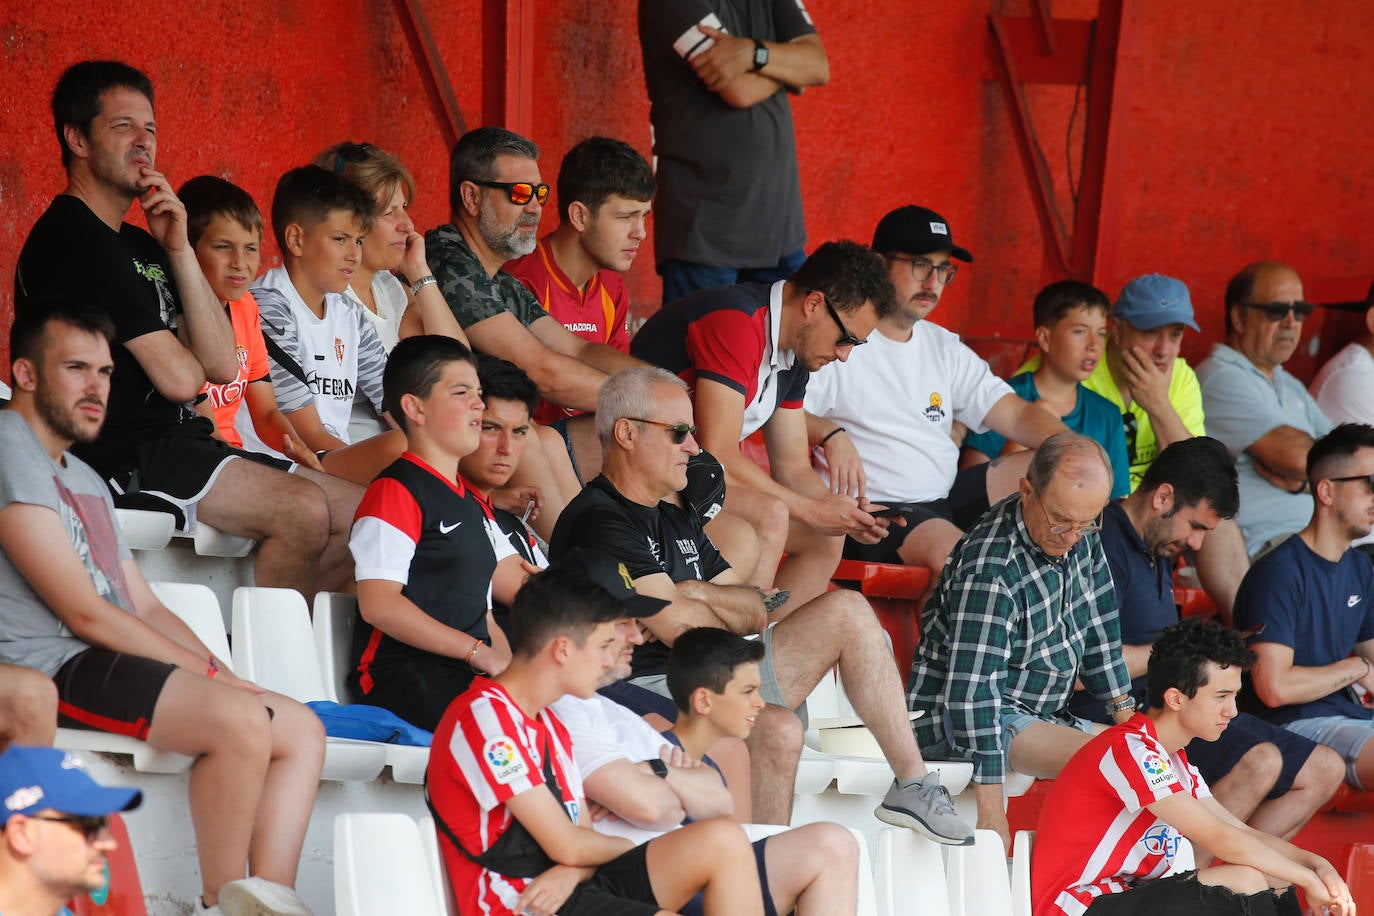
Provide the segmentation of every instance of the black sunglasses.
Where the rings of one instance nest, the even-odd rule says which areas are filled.
[[[656,420],[637,418],[626,418],[635,422],[651,424],[669,430],[674,444],[682,444],[689,435],[695,437],[697,433],[697,427],[686,423],[672,424]]]
[[[44,815],[38,814],[29,816],[34,819],[67,824],[81,832],[87,843],[93,843],[108,831],[110,822],[109,816]]]
[[[349,142],[340,145],[336,153],[336,159],[333,170],[334,174],[340,174],[344,168],[346,163],[360,163],[368,160],[372,154],[377,148],[369,143],[353,143]]]
[[[510,202],[516,205],[523,206],[527,205],[533,197],[541,205],[545,204],[549,196],[550,186],[545,183],[534,184],[529,182],[506,182],[471,180],[476,185],[504,190],[508,193]]]
[[[844,346],[855,347],[865,344],[866,340],[855,337],[846,326],[837,310],[833,307],[826,295],[822,291],[822,298],[826,308],[834,321],[841,331],[841,335],[836,342],[836,346]]]
[[[1299,301],[1291,303],[1276,301],[1267,303],[1240,303],[1243,307],[1253,309],[1262,310],[1267,320],[1275,323],[1283,321],[1291,311],[1297,322],[1304,322],[1313,312],[1315,307],[1311,302]]]
[[[1361,475],[1330,478],[1333,482],[1363,481],[1370,487],[1371,493],[1374,493],[1374,473],[1367,475]]]

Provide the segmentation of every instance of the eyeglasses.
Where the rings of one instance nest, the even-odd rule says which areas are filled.
[[[1374,473],[1367,475],[1363,475],[1349,476],[1330,478],[1333,482],[1339,482],[1362,481],[1368,485],[1372,493],[1374,493]]]
[[[840,315],[822,291],[822,299],[828,312],[841,331],[841,335],[836,342],[836,346],[844,346],[855,347],[865,344],[866,340],[855,337],[845,325]]]
[[[1059,536],[1071,533],[1079,535],[1084,535],[1101,530],[1103,517],[1101,512],[1091,523],[1082,525],[1074,524],[1056,524],[1050,518],[1038,493],[1032,490],[1035,495],[1035,500],[1049,526],[1049,530],[1052,535]]]
[[[536,199],[541,206],[546,203],[550,192],[550,186],[545,183],[534,184],[529,182],[506,182],[471,180],[476,185],[504,190],[508,193],[510,202],[519,206],[526,206],[532,199]]]
[[[1315,307],[1311,302],[1299,301],[1291,303],[1276,301],[1267,303],[1240,303],[1243,307],[1253,309],[1262,310],[1267,320],[1275,323],[1283,321],[1291,311],[1296,322],[1304,322],[1313,312]]]
[[[109,830],[110,820],[108,816],[45,815],[37,814],[29,816],[34,819],[66,824],[81,832],[87,843],[94,843]]]
[[[340,145],[336,153],[336,159],[333,170],[334,174],[340,174],[345,167],[346,163],[359,163],[367,161],[378,149],[370,143],[353,143],[349,142]]]
[[[674,444],[682,444],[689,435],[695,437],[697,433],[697,427],[686,423],[671,424],[661,421],[639,418],[626,418],[634,422],[645,423],[661,427],[670,431],[671,437]]]
[[[934,271],[937,278],[942,285],[950,283],[956,274],[958,269],[957,265],[952,262],[948,262],[938,265],[925,258],[910,258],[888,253],[887,257],[893,260],[905,262],[910,265],[913,278],[918,283],[926,281]]]

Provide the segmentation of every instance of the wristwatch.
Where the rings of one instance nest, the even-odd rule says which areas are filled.
[[[662,779],[666,779],[669,772],[667,764],[662,759],[656,758],[650,758],[647,762],[655,775]]]
[[[753,63],[750,72],[759,72],[769,63],[769,51],[766,45],[762,41],[755,39],[754,43],[755,47],[753,57]]]
[[[1106,706],[1108,713],[1114,715],[1121,712],[1134,711],[1137,707],[1136,701],[1133,696],[1128,696],[1121,700],[1107,703]]]

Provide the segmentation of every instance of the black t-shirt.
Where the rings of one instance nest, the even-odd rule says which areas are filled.
[[[596,546],[625,563],[633,579],[665,572],[675,583],[691,579],[709,581],[731,568],[711,542],[696,515],[668,502],[661,502],[655,507],[646,507],[623,497],[605,476],[597,476],[567,505],[557,522],[549,546],[553,559],[577,547]],[[635,648],[631,677],[666,673],[668,646],[656,641]]]
[[[156,331],[176,329],[181,306],[166,254],[157,241],[143,230],[124,222],[116,234],[83,201],[68,195],[58,195],[34,225],[20,253],[15,278],[15,310],[22,310],[34,299],[56,299],[94,307],[105,312],[115,324],[114,368],[106,422],[96,443],[77,446],[71,450],[107,478],[134,466],[136,448],[145,442],[170,434],[181,424],[202,419],[191,404],[174,404],[163,397],[124,343]],[[209,424],[197,424],[205,436],[209,434]]]

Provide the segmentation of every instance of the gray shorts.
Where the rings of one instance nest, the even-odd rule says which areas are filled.
[[[1095,734],[1096,724],[1088,719],[1067,713],[1063,714],[1066,718],[1033,715],[1016,709],[1002,708],[999,719],[1005,768],[1010,771],[1010,747],[1013,739],[1030,724],[1038,722],[1072,728],[1089,735]],[[946,736],[929,747],[921,747],[922,756],[927,760],[973,760],[972,752],[957,752],[953,749],[950,737],[952,731],[947,711],[942,718],[943,730]]]
[[[1356,765],[1364,745],[1374,737],[1374,720],[1353,718],[1341,716],[1328,716],[1295,720],[1284,725],[1288,730],[1315,742],[1330,747],[1341,755],[1346,764],[1346,782],[1353,788],[1360,791],[1366,790],[1359,780]]]
[[[765,648],[764,658],[760,663],[761,686],[760,694],[768,704],[790,709],[784,696],[774,667],[772,641],[772,624],[759,636]],[[671,698],[666,682],[666,674],[656,674],[630,678],[630,683],[664,697]],[[800,717],[804,731],[808,725],[809,720],[805,700],[793,711]]]

